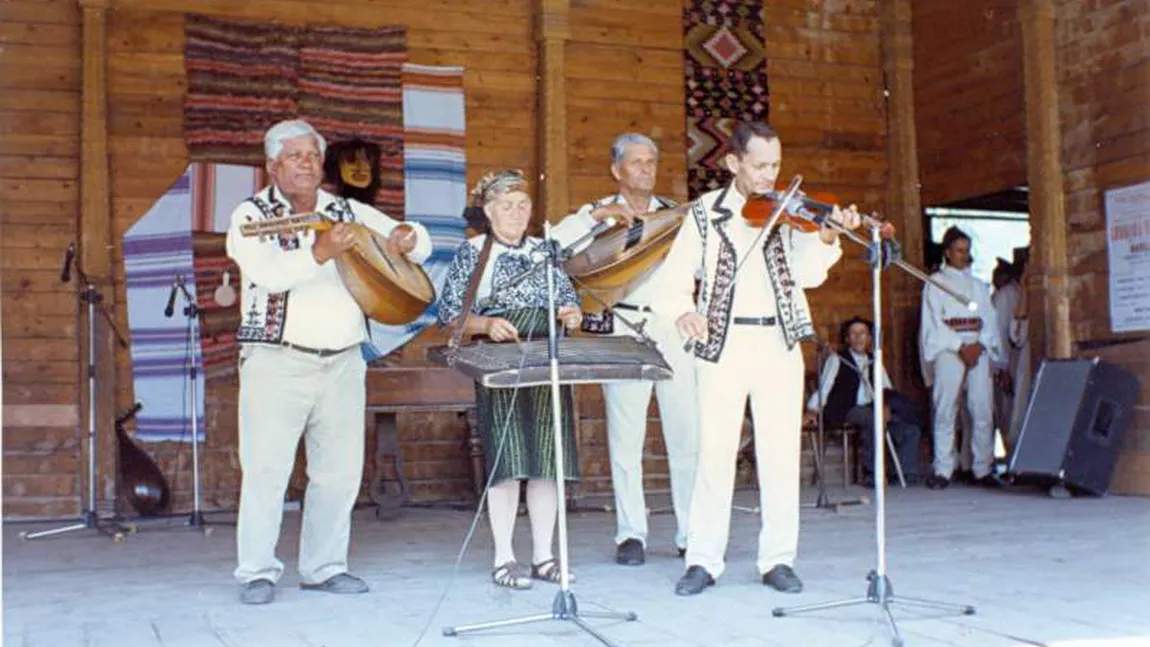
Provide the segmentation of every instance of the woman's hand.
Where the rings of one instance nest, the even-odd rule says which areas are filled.
[[[582,320],[582,313],[578,306],[569,305],[558,308],[558,317],[565,327],[569,330],[577,329],[580,325]]]
[[[484,322],[483,331],[491,340],[498,342],[518,340],[518,332],[515,326],[509,321],[503,318],[497,317],[486,317]]]

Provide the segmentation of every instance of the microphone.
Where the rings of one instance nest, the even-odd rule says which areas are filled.
[[[164,316],[167,318],[171,318],[174,313],[174,307],[177,294],[180,286],[183,282],[183,277],[179,274],[173,283],[164,312]]]
[[[60,276],[61,282],[66,283],[70,281],[72,263],[75,256],[75,243],[70,243],[66,251]]]

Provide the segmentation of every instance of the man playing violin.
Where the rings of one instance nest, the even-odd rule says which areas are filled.
[[[678,526],[675,542],[681,557],[685,551],[688,513],[697,460],[698,436],[698,417],[694,363],[678,338],[673,319],[654,314],[650,306],[654,291],[649,274],[632,285],[624,298],[614,306],[628,320],[640,326],[655,342],[675,374],[672,379],[658,382],[635,381],[604,384],[603,388],[617,521],[616,543],[616,563],[623,565],[644,564],[648,534],[647,511],[643,483],[643,457],[647,428],[647,412],[653,388],[657,396],[670,472],[672,503]],[[619,192],[583,206],[552,230],[554,236],[566,245],[578,239],[608,217],[629,224],[635,216],[676,206],[670,200],[654,195],[659,150],[652,140],[641,134],[625,133],[616,137],[612,146],[611,172],[619,184]],[[619,334],[637,334],[628,327],[621,323],[593,331]],[[603,320],[609,325],[613,320],[608,313]]]
[[[367,334],[364,314],[341,279],[333,260],[353,247],[355,236],[348,222],[358,222],[387,237],[393,247],[417,263],[429,257],[432,248],[429,235],[420,224],[400,224],[370,206],[330,194],[320,188],[326,140],[305,121],[278,122],[265,133],[264,144],[271,184],[235,208],[227,238],[227,252],[243,272],[242,318],[236,339],[241,343],[239,413],[239,446],[242,480],[237,533],[238,565],[234,574],[241,586],[241,603],[264,604],[274,600],[274,587],[285,567],[274,555],[281,525],[283,501],[301,434],[306,442],[308,483],[303,514],[298,564],[301,588],[342,594],[365,593],[368,584],[347,572],[350,514],[360,488],[364,456],[365,362],[360,347]],[[317,234],[307,231],[261,239],[240,234],[242,224],[313,212],[337,222],[329,231]]]
[[[753,417],[761,515],[757,564],[762,583],[782,592],[798,593],[803,584],[792,568],[798,543],[801,435],[804,368],[799,343],[816,335],[803,289],[819,286],[842,254],[836,227],[822,226],[807,234],[786,223],[768,232],[752,227],[742,215],[749,198],[773,191],[783,156],[778,134],[766,124],[742,122],[736,125],[725,160],[734,177],[730,186],[697,197],[658,276],[656,311],[674,317],[681,336],[691,342],[695,357],[701,422],[698,466],[689,515],[685,573],[675,587],[679,595],[698,595],[724,572],[738,449],[748,397]],[[827,217],[840,227],[854,229],[860,222],[854,205],[845,211],[835,207]],[[696,276],[702,276],[697,304],[692,296]]]

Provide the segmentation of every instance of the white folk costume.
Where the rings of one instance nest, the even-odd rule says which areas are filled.
[[[699,460],[690,508],[686,564],[701,566],[716,579],[723,571],[729,534],[737,455],[747,399],[751,401],[760,492],[761,522],[757,566],[761,574],[778,565],[791,566],[796,556],[799,524],[800,455],[803,400],[803,359],[798,343],[815,335],[804,290],[821,284],[842,253],[839,243],[824,244],[816,233],[802,233],[783,225],[752,247],[759,231],[750,227],[740,215],[746,199],[732,186],[702,195],[694,203],[656,280],[655,310],[673,320],[695,310],[707,317],[709,337],[695,344],[700,430]],[[697,305],[692,296],[696,274],[702,277]]]
[[[241,224],[292,215],[291,202],[272,185],[236,207],[227,236],[227,252],[242,270],[242,320],[236,337],[241,344],[239,450],[243,476],[237,533],[238,565],[234,575],[242,584],[259,579],[277,581],[285,566],[274,555],[281,527],[283,502],[301,434],[306,442],[308,484],[303,514],[298,567],[302,583],[317,584],[346,571],[351,511],[360,489],[364,456],[365,362],[359,346],[368,337],[364,314],[340,279],[334,260],[318,265],[311,251],[317,235],[310,231],[266,238],[242,237]],[[369,205],[335,196],[320,189],[315,210],[334,220],[358,222],[386,236],[398,223]],[[409,258],[418,262],[428,258],[433,246],[422,225],[411,223],[418,240]]]
[[[647,428],[647,414],[653,388],[658,399],[661,424],[667,455],[672,493],[672,503],[677,523],[675,542],[679,548],[685,548],[690,501],[698,455],[699,430],[694,361],[690,353],[685,351],[672,317],[655,314],[651,308],[656,289],[651,274],[640,280],[617,306],[621,315],[636,324],[645,324],[644,330],[655,342],[674,374],[671,379],[655,382],[633,381],[604,384],[603,388],[617,521],[616,545],[633,538],[647,546],[648,523],[643,481],[643,458]],[[552,229],[552,235],[563,245],[570,245],[596,226],[590,214],[594,209],[623,201],[623,196],[616,194],[583,206]],[[622,335],[637,335],[624,324],[612,321],[609,315],[605,319],[607,326],[598,331]],[[676,206],[670,200],[652,196],[647,212],[651,212]]]
[[[992,297],[1000,342],[1004,352],[993,365],[994,371],[1006,371],[1012,380],[1012,391],[995,389],[994,401],[996,426],[1001,430],[1008,450],[1013,448],[1020,432],[1031,380],[1030,371],[1030,351],[1026,319],[1016,318],[1015,313],[1020,302],[1025,296],[1018,280],[1012,280],[994,293]]]
[[[979,308],[974,312],[929,282],[924,288],[921,316],[920,347],[925,382],[932,387],[934,460],[932,469],[936,475],[950,479],[955,470],[954,430],[958,403],[965,386],[966,402],[971,422],[972,469],[975,479],[990,475],[993,463],[994,437],[991,366],[1002,354],[994,309],[991,303],[988,284],[972,276],[970,268],[959,270],[944,264],[932,277],[974,301]],[[978,343],[984,348],[976,365],[968,370],[958,354],[961,345]]]

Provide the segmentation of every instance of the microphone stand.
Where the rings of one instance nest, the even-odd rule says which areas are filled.
[[[974,606],[895,595],[886,567],[885,484],[885,454],[884,449],[885,427],[883,423],[884,389],[874,388],[873,416],[874,434],[874,466],[876,565],[866,576],[868,584],[864,597],[790,607],[777,607],[771,611],[774,617],[813,611],[847,607],[871,603],[879,605],[891,631],[891,643],[893,647],[902,647],[904,643],[891,610],[891,605],[897,603],[910,606],[973,615],[976,611]],[[892,262],[901,268],[907,264],[897,260],[898,246],[891,241],[883,239],[882,224],[871,218],[871,241],[867,248],[866,260],[872,267],[874,334],[874,360],[872,364],[872,385],[883,385],[883,364],[882,303],[881,285],[883,269]],[[909,273],[917,277],[925,276],[916,270]],[[953,296],[961,302],[959,297],[948,291]]]
[[[175,280],[165,313],[168,317],[172,316],[176,292],[182,295],[185,305],[182,311],[186,319],[185,345],[187,356],[188,377],[190,381],[193,490],[193,508],[188,517],[187,526],[201,530],[207,536],[213,532],[209,525],[234,525],[221,522],[208,522],[204,519],[201,504],[201,481],[200,436],[198,420],[199,389],[198,384],[200,372],[195,351],[195,341],[198,337],[199,309],[196,297],[188,288],[184,278],[181,274]]]
[[[801,507],[821,509],[829,509],[837,513],[841,507],[864,504],[868,502],[865,498],[850,498],[832,502],[827,492],[825,477],[825,429],[824,414],[825,402],[823,396],[823,372],[829,349],[825,342],[816,338],[817,360],[818,365],[817,372],[816,385],[819,408],[817,418],[818,426],[813,448],[816,483],[818,493],[814,504],[802,504]],[[848,484],[844,476],[843,488],[846,492]],[[847,462],[848,458],[844,453],[843,460]]]
[[[97,397],[96,316],[98,312],[114,335],[117,342],[121,348],[128,348],[128,343],[117,328],[114,321],[104,305],[102,295],[91,279],[84,271],[76,257],[76,248],[73,242],[67,249],[61,274],[61,282],[68,283],[71,279],[71,273],[74,268],[82,288],[79,295],[81,301],[86,304],[87,349],[88,353],[86,370],[88,411],[87,416],[87,502],[76,522],[67,526],[41,531],[20,533],[20,539],[29,540],[58,535],[80,530],[90,529],[111,537],[118,543],[122,542],[127,534],[135,533],[133,527],[121,525],[116,517],[102,520],[97,511],[97,429],[96,425],[97,409],[96,403]]]
[[[552,419],[558,507],[558,537],[560,576],[560,589],[553,600],[551,612],[516,618],[462,626],[443,628],[443,636],[456,636],[467,632],[501,628],[549,620],[569,621],[608,647],[615,647],[615,643],[585,622],[584,618],[611,619],[629,621],[638,620],[635,612],[579,612],[575,596],[570,587],[567,515],[565,500],[564,449],[558,355],[559,337],[556,324],[557,310],[554,274],[561,269],[563,252],[551,241],[549,224],[545,233],[548,242],[545,259],[513,279],[509,285],[522,280],[537,268],[545,267],[548,298],[548,338]]]

